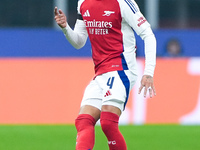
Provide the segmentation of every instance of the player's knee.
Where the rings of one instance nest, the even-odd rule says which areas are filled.
[[[84,150],[82,149],[87,150],[85,149],[90,150],[88,149],[92,150],[94,145],[95,140],[94,139],[95,134],[94,133],[94,126],[96,122],[94,118],[90,115],[86,114],[81,114],[76,118],[75,123],[75,124],[77,131],[76,148],[76,150]]]
[[[85,129],[92,127],[94,127],[94,126],[96,123],[95,119],[90,115],[88,114],[81,114],[76,118],[75,123],[75,125],[78,132],[79,132]]]
[[[118,115],[119,117],[121,114],[121,113],[124,109],[125,105],[124,101],[123,101],[116,99],[109,99],[111,100],[104,101],[102,104],[102,111],[112,112]]]
[[[104,133],[106,134],[113,131],[118,130],[118,122],[119,116],[113,113],[109,112],[103,112],[102,111],[100,120],[101,126],[101,127]]]
[[[110,121],[106,120],[101,120],[101,126],[102,130],[104,133],[108,133],[110,128],[111,128],[111,126]]]

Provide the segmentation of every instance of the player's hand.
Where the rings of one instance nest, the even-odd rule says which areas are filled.
[[[141,80],[141,86],[140,86],[138,94],[140,94],[143,88],[144,88],[144,95],[145,99],[148,91],[149,91],[150,98],[152,98],[153,94],[156,95],[156,91],[154,85],[153,77],[152,77],[148,75],[144,75]]]
[[[58,11],[57,7],[55,7],[54,12],[55,18],[54,18],[57,23],[61,28],[65,28],[67,25],[67,17],[66,16],[60,8]]]

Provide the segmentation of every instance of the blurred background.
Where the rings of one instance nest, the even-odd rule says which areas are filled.
[[[66,13],[69,25],[73,28],[76,20],[76,13],[77,1],[73,0],[5,0],[0,2],[0,124],[73,124],[78,112],[81,100],[85,87],[94,75],[90,44],[89,39],[82,49],[76,50],[68,43],[59,27],[55,24],[53,11],[56,5]],[[139,82],[143,73],[144,63],[144,50],[143,41],[136,35],[138,50],[137,48],[138,71],[139,77],[137,82],[131,93],[127,107],[122,116],[120,122],[122,124],[156,124],[160,123],[187,124],[200,124],[200,37],[200,0],[135,0],[140,7],[141,11],[150,23],[157,39],[157,65],[155,73],[155,81],[157,92],[157,96],[152,99],[144,99],[142,95],[138,95]]]
[[[69,24],[73,27],[76,19],[76,13],[77,1],[71,0],[45,0],[41,1],[37,0],[28,0],[30,1],[22,0],[9,0],[5,1],[1,1],[0,10],[1,21],[0,26],[5,28],[12,27],[10,28],[17,27],[23,27],[36,28],[40,27],[51,28],[55,27],[53,17],[53,13],[52,9],[53,9],[55,5],[59,6],[67,13],[68,19]],[[139,6],[141,11],[150,21],[155,21],[151,23],[154,28],[164,29],[162,28],[177,28],[188,29],[188,28],[192,29],[200,27],[200,12],[199,8],[200,2],[199,0],[150,0],[152,1],[144,0],[135,0]]]

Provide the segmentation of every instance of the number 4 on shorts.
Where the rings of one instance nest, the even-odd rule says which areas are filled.
[[[111,87],[110,88],[111,90],[113,85],[114,79],[116,77],[111,77],[108,79],[107,86]]]

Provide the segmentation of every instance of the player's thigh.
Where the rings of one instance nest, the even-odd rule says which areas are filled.
[[[80,109],[79,115],[80,114],[88,114],[92,116],[97,122],[100,117],[100,115],[101,111],[97,108],[93,106],[89,105],[83,105]]]
[[[89,114],[95,118],[97,121],[100,115],[102,103],[102,91],[98,84],[95,80],[92,80],[86,88],[84,92],[83,98],[81,103],[80,114]]]
[[[119,107],[114,106],[111,104],[104,103],[106,104],[102,105],[102,112],[110,112],[118,115],[119,117],[121,115],[122,111]],[[122,104],[121,103],[121,105],[122,105]]]

